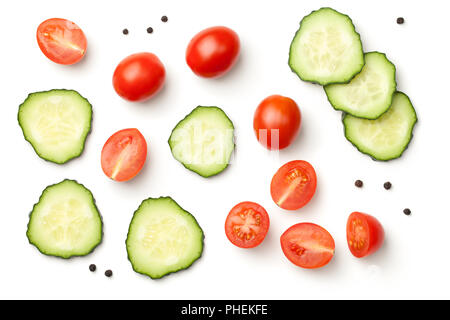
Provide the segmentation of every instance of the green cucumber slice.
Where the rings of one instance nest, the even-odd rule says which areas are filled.
[[[234,147],[234,128],[233,124],[223,110],[217,107],[209,107],[199,106],[175,126],[169,139],[169,145],[174,158],[180,162],[188,169],[204,177],[209,177],[217,174],[223,171],[229,164]]]
[[[193,216],[188,212],[183,209],[170,197],[163,197],[159,198],[151,198],[144,200],[134,214],[130,224],[126,244],[128,258],[135,272],[157,279],[174,272],[188,268],[202,255],[204,235],[202,230]]]
[[[393,95],[396,89],[396,78],[395,80],[396,71],[395,66],[389,61],[384,53],[375,52],[365,53],[365,65],[360,73],[353,78],[348,84],[336,84],[328,85],[324,87],[326,93],[329,101],[336,110],[340,110],[357,117],[369,119],[376,119],[390,108],[392,101]]]
[[[65,180],[59,183],[49,186],[44,190],[37,204],[35,204],[31,213],[27,232],[27,236],[31,244],[37,247],[40,252],[46,255],[55,256],[67,259],[74,256],[84,256],[92,252],[102,239],[102,222],[101,217],[97,208],[92,194],[87,188],[73,180]]]
[[[406,149],[413,135],[413,129],[417,121],[416,112],[407,95],[401,92],[395,92],[392,104],[388,111],[376,120],[370,120],[358,118],[347,114],[343,118],[345,137],[361,152],[369,155],[376,160],[386,161],[400,157]]]
[[[62,164],[82,154],[87,136],[91,129],[92,113],[92,107],[88,100],[83,97],[77,92],[73,90],[62,90],[56,89],[50,91],[31,93],[24,102],[20,105],[18,115],[18,122],[22,129],[25,139],[31,144],[38,156],[44,159],[58,164]]]
[[[356,31],[352,21],[349,17],[330,8],[322,8],[304,17],[301,22],[300,26],[291,43],[289,55],[289,65],[292,71],[296,73],[302,80],[325,85],[333,83],[345,83],[351,80],[355,75],[361,71],[364,65],[364,56],[360,36]]]

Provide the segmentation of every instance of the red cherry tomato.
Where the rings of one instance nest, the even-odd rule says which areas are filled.
[[[348,246],[351,252],[355,257],[360,258],[370,255],[380,248],[384,240],[384,231],[382,226],[377,219],[367,214],[357,212],[353,212],[348,218],[346,230],[347,232],[347,238]]]
[[[87,44],[86,38],[82,30],[74,23],[65,19],[53,18],[43,21],[38,27],[36,36],[39,47],[45,56],[55,63],[66,65],[75,64],[83,58],[86,52]]]
[[[270,223],[269,217],[265,209],[257,203],[249,202],[242,202],[232,208],[225,222],[225,230],[227,238],[235,245],[241,248],[252,248],[258,246],[264,239],[268,231]]]
[[[317,178],[314,168],[308,162],[300,160],[295,160],[287,163],[280,168],[275,174],[271,182],[271,196],[275,203],[280,207],[287,210],[295,210],[299,209],[308,203],[314,195],[317,184]]]
[[[285,148],[293,142],[299,133],[301,122],[301,112],[295,101],[287,97],[276,95],[272,95],[263,100],[259,105],[254,115],[253,127],[258,140],[265,147],[272,150],[276,150]]]
[[[300,267],[310,269],[318,268],[328,264],[334,255],[335,243],[333,238],[328,231],[318,225],[310,223],[299,223],[286,230],[282,235],[280,239],[282,250],[286,257],[294,264]]]
[[[196,75],[207,78],[217,77],[222,75],[229,71],[235,63],[238,57],[240,49],[240,41],[238,35],[232,30],[226,27],[217,26],[206,29],[200,32],[192,38],[187,48],[186,55],[186,61],[188,65]]]
[[[163,86],[165,78],[165,69],[163,65],[156,55],[144,52],[130,55],[120,62],[116,68],[113,77],[113,85],[117,93],[123,98],[130,101],[143,101],[148,99],[155,95]]]
[[[121,130],[113,134],[106,142],[102,150],[101,157],[101,165],[104,173],[110,178],[116,181],[126,181],[131,179],[139,173],[144,165],[147,155],[147,146],[146,141],[142,134],[135,128]]]

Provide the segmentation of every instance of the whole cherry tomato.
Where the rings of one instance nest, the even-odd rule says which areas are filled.
[[[187,48],[186,55],[186,62],[193,72],[199,76],[209,78],[221,76],[231,69],[238,57],[240,50],[240,41],[238,35],[232,30],[226,27],[218,26],[206,29],[200,32],[192,38]]]
[[[254,120],[253,124],[255,133],[259,142],[268,149],[275,150],[286,148],[288,146],[293,142],[299,133],[301,122],[301,115],[300,110],[295,101],[287,97],[276,95],[272,95],[263,100],[259,105],[254,115]]]
[[[143,52],[131,55],[122,60],[116,68],[113,77],[113,85],[117,93],[123,98],[130,101],[143,101],[148,99],[155,95],[163,86],[165,78],[165,69],[163,65],[156,55],[152,53]]]

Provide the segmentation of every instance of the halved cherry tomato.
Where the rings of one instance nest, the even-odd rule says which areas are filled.
[[[162,63],[155,54],[146,52],[131,55],[122,60],[116,68],[113,77],[113,85],[118,95],[127,100],[132,101],[143,101],[148,99],[155,95],[163,86],[165,78],[165,69]]]
[[[271,182],[271,196],[275,203],[280,207],[287,210],[298,210],[309,202],[315,193],[317,183],[317,179],[315,171],[311,164],[305,161],[300,160],[296,160],[287,163],[280,168],[275,174]]]
[[[237,60],[240,49],[240,41],[238,35],[232,30],[226,27],[219,26],[206,29],[200,32],[192,38],[187,48],[186,55],[186,61],[188,65],[196,75],[203,77],[209,78],[221,76],[231,69]]]
[[[106,142],[102,150],[101,157],[101,163],[104,173],[110,178],[117,181],[126,181],[131,179],[139,173],[144,165],[147,155],[147,146],[146,141],[142,134],[135,128],[121,130],[113,134]]]
[[[255,133],[259,142],[268,149],[275,150],[286,148],[288,146],[293,142],[299,133],[301,122],[301,114],[298,105],[290,98],[278,95],[272,95],[263,100],[259,105],[255,112],[253,125]]]
[[[225,230],[227,238],[235,245],[241,248],[252,248],[258,246],[264,239],[268,231],[270,223],[269,217],[265,209],[257,203],[249,202],[242,202],[232,208],[232,209],[227,217],[225,224]]]
[[[83,31],[74,23],[65,19],[54,18],[43,21],[39,26],[37,30],[37,41],[40,48],[44,55],[52,61],[59,64],[68,65],[76,63],[82,59],[86,53],[87,41]]]
[[[318,225],[311,223],[299,223],[286,230],[282,235],[280,239],[282,250],[286,257],[294,264],[300,267],[310,269],[318,268],[324,266],[334,257],[335,243],[333,238],[328,231]]]
[[[353,212],[348,218],[346,230],[347,232],[347,240],[349,249],[354,256],[360,258],[370,255],[380,248],[384,240],[384,231],[382,226],[376,218],[367,214],[358,212]]]

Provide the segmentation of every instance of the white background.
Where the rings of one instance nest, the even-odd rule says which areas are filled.
[[[448,145],[450,110],[448,101],[450,20],[447,1],[230,1],[39,1],[9,1],[0,11],[1,38],[0,65],[1,194],[0,221],[0,298],[267,299],[362,298],[450,298],[449,253],[449,149]],[[397,68],[398,89],[408,94],[417,110],[419,119],[412,142],[402,158],[386,163],[376,162],[356,150],[344,137],[340,114],[331,108],[321,87],[300,81],[287,65],[289,45],[302,17],[322,6],[330,6],[350,16],[361,35],[365,51],[384,51]],[[127,259],[125,245],[126,232],[133,213],[143,199],[169,195],[197,218],[206,235],[204,255],[190,269],[156,280],[134,273]],[[65,178],[77,179],[93,192],[104,221],[104,242],[88,257],[65,260],[44,256],[28,243],[25,233],[29,212],[45,187]],[[24,139],[16,120],[18,107],[29,93],[55,88],[75,89],[91,101],[94,109],[93,128],[82,156],[63,166],[41,160]],[[237,139],[236,158],[227,170],[215,178],[205,179],[187,170],[172,157],[167,142],[171,128],[197,105],[217,105],[224,109],[235,124]],[[232,71],[221,79],[209,80],[196,77],[185,64],[185,49],[192,36],[205,27],[224,24],[239,33],[242,47],[240,60]],[[261,100],[271,94],[287,95],[298,102],[303,116],[300,135],[293,145],[278,155],[268,152],[257,142],[252,129],[253,112]],[[139,51],[149,51],[158,55],[165,65],[167,76],[164,90],[146,103],[129,103],[117,96],[112,87],[112,74],[117,63],[128,55]],[[100,166],[100,152],[105,141],[114,131],[135,126],[144,134],[149,145],[148,161],[140,175],[128,183],[116,183],[104,176]],[[306,221],[320,224],[332,234],[336,242],[336,253],[330,264],[318,270],[304,270],[293,265],[283,255],[279,243],[280,234],[293,224]],[[36,28],[43,20],[54,17],[68,18],[81,26],[88,38],[88,51],[84,60],[72,67],[53,64],[40,52],[35,39]],[[313,200],[298,212],[282,211],[273,202],[268,191],[272,175],[284,162],[302,158],[314,164],[318,176],[318,188]],[[269,234],[261,246],[251,250],[240,249],[229,243],[224,233],[224,222],[229,210],[237,203],[245,200],[258,202],[266,208],[271,218]],[[353,257],[347,248],[345,226],[348,215],[357,210],[375,215],[385,227],[386,239],[384,246],[373,256],[360,260]],[[355,179],[364,180],[364,189],[354,188]],[[388,179],[394,186],[389,192],[382,188]],[[99,267],[96,273],[89,272],[88,267],[93,262]],[[113,278],[105,278],[103,271],[113,269]],[[405,25],[396,25],[397,16],[405,17]],[[407,206],[413,214],[408,217],[401,212]],[[161,15],[169,16],[169,23],[160,22]],[[148,26],[155,28],[152,35],[145,33]],[[122,28],[129,28],[129,36],[122,35]]]

